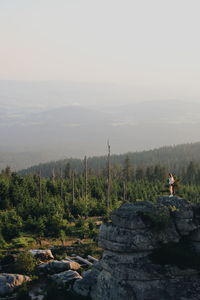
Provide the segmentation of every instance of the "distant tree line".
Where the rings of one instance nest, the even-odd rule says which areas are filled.
[[[123,168],[126,157],[128,157],[130,163],[135,169],[139,167],[143,169],[155,167],[156,165],[160,166],[165,167],[166,170],[180,174],[184,172],[184,171],[192,160],[197,165],[200,161],[200,141],[199,143],[183,144],[184,145],[170,146],[162,147],[157,149],[139,152],[130,153],[118,155],[111,155],[111,161],[112,165],[116,168]],[[58,175],[60,173],[60,169],[64,170],[69,162],[71,168],[77,173],[82,173],[83,171],[84,161],[80,159],[76,159],[70,158],[71,159],[60,160],[38,165],[21,171],[20,173],[23,174],[37,173],[41,171],[43,177],[50,177],[53,168]],[[97,157],[89,157],[87,161],[88,161],[88,170],[90,169],[97,176],[101,171],[107,167],[107,155],[103,156]]]

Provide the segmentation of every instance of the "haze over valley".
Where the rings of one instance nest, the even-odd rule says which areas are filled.
[[[4,161],[5,151],[8,159],[7,164],[11,163],[16,169],[27,167],[36,163],[68,157],[80,158],[84,156],[104,155],[107,150],[107,142],[109,138],[113,153],[124,153],[151,149],[166,145],[178,144],[198,141],[200,124],[199,118],[200,110],[200,105],[196,100],[192,103],[188,100],[183,101],[177,100],[143,100],[131,99],[134,95],[133,90],[127,94],[124,86],[116,88],[112,85],[107,85],[107,91],[99,93],[104,84],[83,84],[64,82],[18,82],[10,81],[4,82],[0,81],[1,90],[0,94],[1,112],[0,110],[1,161]],[[16,155],[24,159],[24,165],[12,164],[12,158]],[[50,102],[47,106],[45,99],[52,99],[52,106]],[[103,102],[99,101],[102,96]]]
[[[146,150],[162,146],[199,141],[199,125],[200,104],[196,101],[165,100],[161,101],[148,99],[148,101],[135,99],[130,102],[131,94],[127,95],[123,86],[117,88],[107,84],[107,90],[99,94],[102,84],[74,84],[67,82],[19,82],[7,81],[6,83],[1,81],[0,85],[5,87],[1,89],[0,98],[1,108],[0,115],[1,157],[6,151],[12,162],[12,156],[24,157],[25,164],[21,166],[23,168],[39,162],[68,157],[80,158],[84,156],[102,155],[106,154],[107,140],[109,138],[112,148],[112,153],[122,153]],[[52,104],[47,105],[45,99],[52,99]],[[92,99],[98,99],[96,104]],[[16,169],[21,168],[17,163]],[[101,104],[100,97],[104,98]],[[114,103],[116,98],[116,106]]]

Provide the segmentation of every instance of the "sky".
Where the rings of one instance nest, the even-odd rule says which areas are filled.
[[[199,16],[200,6],[200,0],[100,0],[8,0],[0,0],[0,80],[19,80],[38,81],[61,80],[73,82],[102,83],[126,86],[130,89],[137,89],[141,95],[146,88],[145,96],[148,101],[148,94],[160,97],[192,100],[199,101],[200,91],[199,81],[200,77],[200,41],[199,36],[200,20]]]

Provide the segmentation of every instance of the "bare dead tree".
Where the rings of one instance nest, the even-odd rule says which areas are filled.
[[[126,199],[126,193],[127,195],[126,188],[126,183],[124,180],[123,185],[123,200],[125,203]]]
[[[75,173],[76,172],[72,171],[72,201],[73,205],[75,202]]]
[[[52,178],[51,176],[52,180],[53,185],[55,182],[55,169],[53,167],[52,172]]]
[[[108,152],[107,165],[107,207],[108,211],[110,207],[110,198],[111,182],[111,167],[110,152],[110,148],[109,139],[107,143],[108,148]]]
[[[62,168],[60,168],[60,196],[62,200],[63,198],[63,179]]]
[[[85,155],[84,162],[84,171],[85,185],[85,200],[87,200],[88,188],[88,167],[87,162],[87,158]]]
[[[81,177],[81,197],[84,198],[84,183],[83,174]]]
[[[40,168],[38,176],[39,180],[39,202],[42,202],[42,188],[41,175],[41,170]]]

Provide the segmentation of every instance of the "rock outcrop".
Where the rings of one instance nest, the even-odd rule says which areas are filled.
[[[42,260],[50,260],[54,259],[54,257],[51,251],[52,250],[33,249],[35,250],[30,250],[30,253],[37,258],[41,259]]]
[[[58,261],[55,260],[50,262],[40,264],[37,269],[38,269],[39,272],[47,274],[54,274],[62,272],[69,270],[72,270],[77,271],[81,267],[79,263],[72,261],[68,261],[64,260]]]
[[[89,271],[84,274],[83,278],[76,281],[74,285],[74,290],[78,295],[85,296],[89,296],[94,300],[120,300],[124,299],[135,300],[187,300],[185,299],[195,300],[200,299],[200,278],[199,274],[200,266],[200,204],[193,205],[185,200],[177,197],[169,197],[165,196],[160,198],[156,204],[146,201],[137,202],[132,204],[125,204],[112,213],[110,222],[102,225],[99,236],[99,246],[105,250],[102,259]]]
[[[62,286],[66,286],[65,285],[73,282],[78,279],[81,279],[82,278],[79,273],[75,271],[70,270],[68,271],[62,272],[57,274],[51,275],[51,277],[52,281],[53,281],[57,284]]]
[[[8,294],[11,294],[15,289],[16,288],[22,285],[23,283],[31,280],[30,277],[18,274],[14,274],[0,273],[0,296],[4,296]]]

